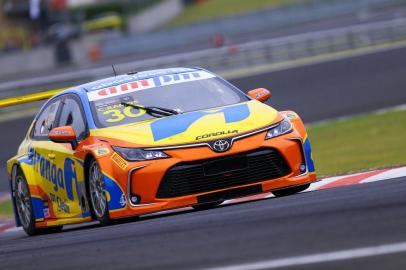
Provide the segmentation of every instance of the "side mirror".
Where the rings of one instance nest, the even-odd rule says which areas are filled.
[[[266,102],[270,97],[271,94],[270,91],[264,88],[257,88],[259,89],[255,89],[248,92],[248,95],[252,98],[262,102]]]
[[[58,143],[69,143],[71,144],[73,149],[76,149],[78,144],[76,135],[74,129],[70,126],[61,126],[63,127],[58,127],[51,130],[48,135],[51,141]]]

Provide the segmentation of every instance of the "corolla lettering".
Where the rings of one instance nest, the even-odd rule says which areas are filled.
[[[207,139],[213,137],[224,135],[234,134],[238,134],[238,130],[230,130],[226,131],[223,131],[211,133],[198,136],[197,136],[195,140]]]

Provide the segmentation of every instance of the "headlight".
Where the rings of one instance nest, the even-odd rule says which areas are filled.
[[[285,119],[278,123],[278,125],[270,129],[267,133],[265,139],[268,139],[280,136],[289,132],[292,131],[293,127],[292,123],[286,118]]]
[[[153,151],[145,150],[137,148],[131,148],[113,147],[113,149],[117,152],[124,158],[129,161],[141,161],[159,159],[166,158],[170,157],[168,155],[161,151]]]

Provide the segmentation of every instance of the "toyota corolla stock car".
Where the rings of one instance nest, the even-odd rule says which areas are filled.
[[[225,80],[209,71],[198,68],[174,68],[131,73],[101,80],[70,88],[56,94],[41,93],[15,99],[20,103],[43,99],[47,100],[33,121],[15,156],[8,161],[7,166],[17,226],[21,226],[30,235],[61,230],[63,225],[97,220],[104,225],[118,219],[189,206],[199,210],[212,208],[227,200],[271,191],[276,197],[293,194],[307,189],[316,179],[310,144],[304,125],[298,114],[292,111],[278,111],[264,103],[270,96],[270,92],[263,88],[252,90],[246,94]]]

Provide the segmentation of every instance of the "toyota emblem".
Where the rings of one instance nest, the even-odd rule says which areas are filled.
[[[224,152],[230,149],[231,145],[227,140],[218,140],[214,142],[212,146],[212,149],[217,152]]]

